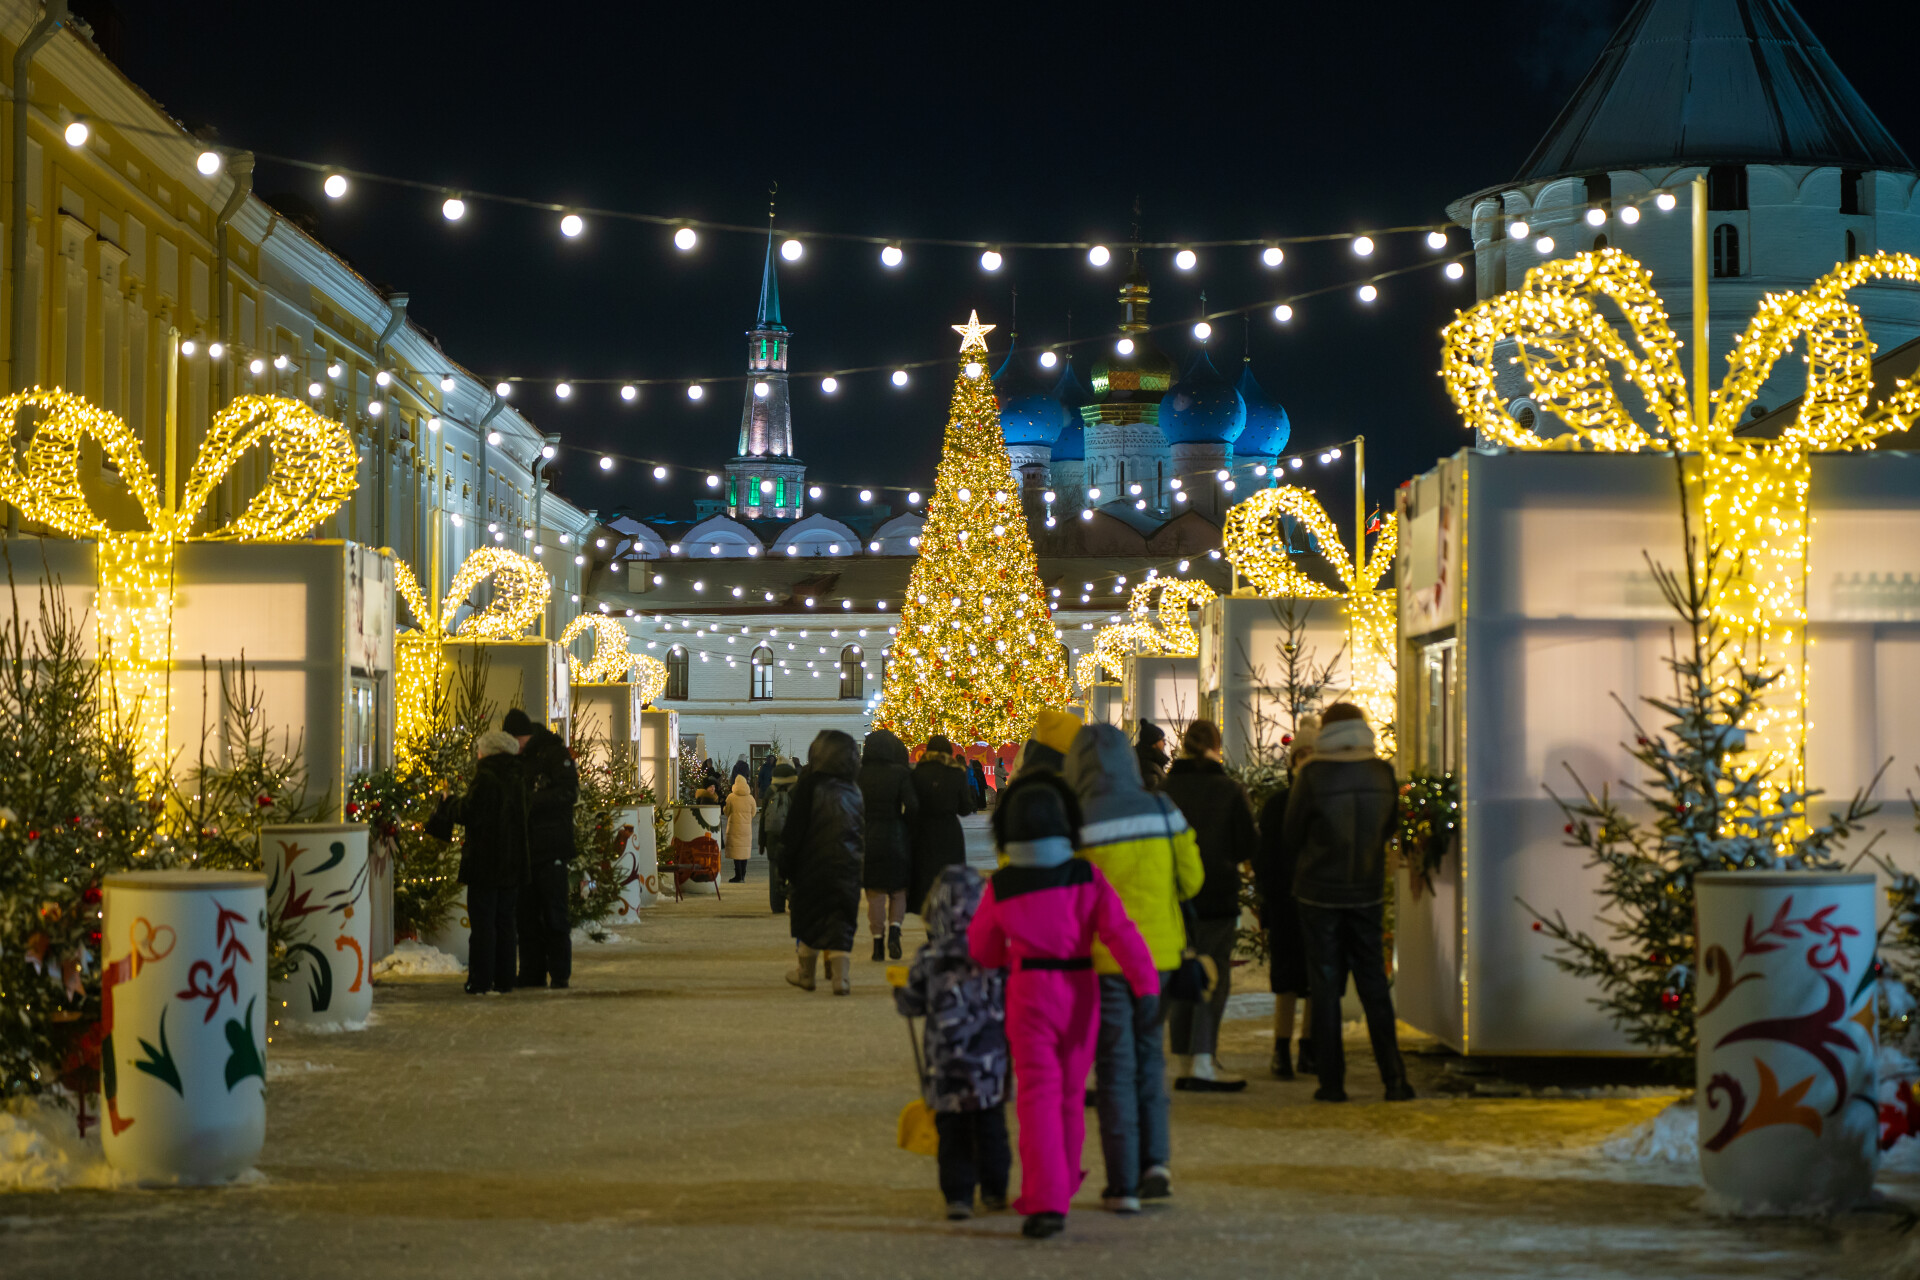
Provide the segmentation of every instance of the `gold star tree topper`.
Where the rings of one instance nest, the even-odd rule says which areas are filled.
[[[961,349],[963,353],[972,349],[986,350],[985,334],[994,330],[996,326],[991,324],[983,325],[979,323],[977,310],[970,312],[970,318],[968,324],[950,326],[954,331],[962,336],[963,340]]]

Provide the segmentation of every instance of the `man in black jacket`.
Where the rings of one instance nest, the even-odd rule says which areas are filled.
[[[520,950],[519,986],[567,988],[571,972],[571,949],[568,905],[569,868],[574,856],[574,811],[580,794],[577,766],[566,744],[546,726],[535,724],[521,708],[508,710],[501,728],[520,742],[519,764],[526,789],[530,880],[519,906]]]
[[[1320,1086],[1314,1097],[1322,1101],[1346,1101],[1339,1006],[1351,973],[1389,1102],[1413,1098],[1398,1045],[1383,944],[1383,906],[1386,892],[1385,845],[1396,823],[1398,787],[1390,766],[1375,756],[1373,734],[1358,706],[1339,702],[1326,709],[1312,759],[1300,770],[1290,793],[1281,840],[1294,866],[1294,890],[1309,951],[1313,1030]]]

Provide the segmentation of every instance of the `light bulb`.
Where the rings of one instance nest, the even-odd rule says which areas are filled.
[[[281,354],[274,357],[273,364],[276,369],[283,371],[289,367],[290,361],[286,355]]]
[[[338,361],[327,364],[326,371],[328,377],[335,380],[340,379],[343,373],[343,367]]]
[[[197,345],[194,340],[189,339],[182,342],[180,346],[181,355],[189,357],[194,355],[197,349]]]
[[[1120,355],[1125,356],[1132,354],[1134,350],[1134,343],[1132,339],[1124,337],[1116,341],[1116,350]]]
[[[904,370],[895,370],[891,376],[891,381],[894,386],[899,387],[905,387],[908,383],[908,373]]]
[[[1183,487],[1183,482],[1178,478],[1172,478],[1168,482],[1170,488],[1177,491]]]
[[[371,400],[367,407],[367,411],[370,416],[377,417],[381,415],[384,411],[384,407],[383,402],[376,400]]]
[[[1619,215],[1620,221],[1626,225],[1636,224],[1640,218],[1640,212],[1637,206],[1629,205],[1620,210]]]
[[[1333,447],[1328,452],[1330,459],[1337,460],[1341,458],[1342,454],[1342,450],[1338,447]]]
[[[1515,220],[1508,226],[1509,235],[1512,239],[1521,240],[1528,238],[1530,231],[1529,225],[1523,220]]]
[[[1138,496],[1142,491],[1142,486],[1138,483],[1131,483],[1128,488],[1129,495]]]
[[[1284,261],[1284,250],[1278,246],[1269,246],[1263,250],[1261,257],[1262,262],[1269,268],[1278,268]]]
[[[490,431],[487,436],[487,443],[491,446],[497,447],[502,443],[503,437],[499,431]]]
[[[1096,245],[1088,250],[1088,260],[1093,267],[1103,267],[1109,263],[1111,259],[1110,251],[1103,245]]]
[[[1273,316],[1276,321],[1286,323],[1292,319],[1294,311],[1290,305],[1280,304],[1273,310]]]
[[[1428,233],[1426,241],[1429,248],[1437,251],[1445,249],[1448,243],[1448,237],[1446,231],[1436,230]]]
[[[664,466],[655,466],[652,473],[655,480],[663,480],[667,478],[667,468]]]
[[[1090,509],[1083,509],[1080,515],[1082,520],[1092,520],[1094,512]]]
[[[709,474],[705,480],[707,487],[712,488],[718,488],[721,483],[721,476],[714,474]]]
[[[822,490],[820,486],[817,485],[808,487],[808,496],[817,501],[822,496]]]
[[[196,169],[204,176],[211,177],[216,175],[222,167],[222,159],[219,153],[211,149],[200,152],[196,159]]]
[[[1089,487],[1087,491],[1088,498],[1092,500],[1098,500],[1101,495],[1101,490],[1097,487]]]
[[[451,222],[458,221],[463,218],[466,212],[466,202],[458,196],[448,196],[443,202],[441,211],[445,220]]]
[[[1175,265],[1182,270],[1192,270],[1197,264],[1197,255],[1190,249],[1182,249],[1175,255]]]
[[[584,220],[578,214],[568,214],[563,216],[560,222],[560,229],[563,235],[569,238],[576,238],[584,232],[585,228]]]
[[[1655,199],[1656,206],[1663,212],[1671,212],[1675,207],[1678,201],[1673,193],[1663,191],[1658,194]]]
[[[327,176],[323,183],[323,191],[328,198],[338,199],[343,197],[347,193],[349,184],[347,179],[343,174],[334,173]]]
[[[882,264],[889,268],[898,267],[904,260],[904,252],[898,245],[887,245],[882,250],[880,256]]]
[[[1296,470],[1303,468],[1304,464],[1304,459],[1300,457],[1295,457],[1290,460],[1291,467]]]
[[[821,384],[821,389],[823,393],[832,394],[836,392],[838,388],[838,384],[837,379],[831,376],[827,376],[822,379]]]
[[[375,377],[376,386],[384,387],[389,386],[392,380],[390,373],[383,370],[377,373]]]
[[[764,399],[770,394],[770,386],[767,382],[759,381],[754,384],[753,389],[753,393],[756,398]]]
[[[910,491],[906,498],[910,505],[919,505],[922,499],[922,495],[917,491]]]
[[[696,231],[689,227],[680,227],[673,236],[673,242],[676,248],[682,251],[688,251],[695,247],[698,239]]]
[[[450,374],[441,378],[439,384],[441,391],[451,393],[455,388],[455,380]]]
[[[427,419],[427,428],[430,433],[434,433],[440,431],[441,421],[439,417],[434,416]]]
[[[1050,369],[1054,367],[1058,364],[1058,356],[1052,351],[1044,351],[1039,358],[1039,364],[1044,368]]]
[[[1216,480],[1224,482],[1229,481],[1229,472],[1224,469],[1216,471]]]
[[[704,397],[704,388],[699,384],[692,384],[687,389],[687,399],[694,401],[698,401]]]
[[[1256,476],[1261,477],[1265,477],[1268,473],[1268,467],[1264,464],[1255,465],[1254,471]]]
[[[1146,501],[1143,499],[1137,499],[1135,505],[1137,510],[1145,510],[1147,505]]]
[[[872,501],[872,491],[867,489],[862,489],[859,494],[860,501],[864,503]]]
[[[1454,280],[1462,279],[1465,273],[1463,264],[1457,261],[1448,263],[1444,269],[1444,273],[1449,279]]]
[[[63,133],[64,139],[69,146],[77,148],[85,145],[90,135],[89,125],[82,121],[75,120],[67,124]]]
[[[503,380],[495,384],[494,392],[497,397],[504,399],[509,397],[512,391],[512,387],[510,383]]]
[[[1543,255],[1551,254],[1555,247],[1555,242],[1551,236],[1541,236],[1534,242],[1534,247],[1537,252]]]
[[[223,358],[225,351],[224,344],[216,341],[209,344],[208,349],[208,354],[211,359],[218,359]]]
[[[770,480],[761,480],[759,487],[759,491],[763,494],[770,494],[773,490],[773,482]]]
[[[1589,225],[1596,227],[1603,225],[1607,219],[1607,215],[1604,209],[1596,207],[1586,210],[1585,219]]]
[[[610,456],[603,456],[599,461],[599,466],[602,471],[610,472],[614,467],[614,459]]]
[[[1211,325],[1204,320],[1193,325],[1193,336],[1203,343],[1209,339],[1212,331]]]
[[[263,359],[256,357],[249,361],[248,369],[250,373],[257,376],[265,372],[266,363]]]
[[[1362,302],[1369,303],[1375,301],[1378,295],[1377,288],[1371,284],[1364,284],[1358,291],[1358,297]]]
[[[970,361],[964,367],[964,373],[967,378],[978,378],[982,371],[982,366],[977,362]]]
[[[989,249],[982,253],[979,260],[982,269],[991,272],[998,271],[1003,263],[1003,256],[996,250]]]
[[[1362,235],[1355,238],[1351,243],[1352,252],[1357,256],[1370,256],[1374,249],[1374,243],[1370,237]]]
[[[323,384],[317,381],[309,382],[308,393],[311,398],[319,398],[323,393]]]
[[[802,257],[804,250],[802,243],[796,239],[788,239],[782,243],[780,251],[783,259],[790,262],[798,261]]]

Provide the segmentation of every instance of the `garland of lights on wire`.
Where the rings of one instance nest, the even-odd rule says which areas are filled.
[[[1881,279],[1920,283],[1920,258],[1882,251],[1838,266],[1803,291],[1768,295],[1728,356],[1729,370],[1704,421],[1692,409],[1677,338],[1647,268],[1622,251],[1611,248],[1542,264],[1528,271],[1523,289],[1493,297],[1457,317],[1444,331],[1442,378],[1466,424],[1508,448],[1622,452],[1662,449],[1698,457],[1688,476],[1705,518],[1708,546],[1719,546],[1739,568],[1717,592],[1713,611],[1735,639],[1727,654],[1755,656],[1784,675],[1770,690],[1749,734],[1749,750],[1766,753],[1785,770],[1774,792],[1803,787],[1807,692],[1803,668],[1810,453],[1871,449],[1878,437],[1909,428],[1920,415],[1920,386],[1902,379],[1880,404],[1871,406],[1873,346],[1858,310],[1846,297],[1849,289]],[[1742,438],[1737,429],[1777,361],[1801,340],[1806,344],[1807,389],[1798,414],[1775,439]],[[1545,439],[1509,416],[1495,374],[1510,364],[1520,365],[1542,417],[1557,417],[1570,431]],[[1639,393],[1638,415],[1615,392],[1616,372]],[[1623,335],[1595,302],[1602,298],[1618,310],[1628,329]]]
[[[1227,559],[1260,595],[1273,598],[1341,599],[1348,629],[1349,696],[1365,713],[1379,737],[1382,755],[1393,755],[1396,687],[1397,608],[1395,590],[1377,587],[1395,556],[1397,533],[1395,521],[1378,522],[1371,553],[1356,567],[1331,517],[1312,491],[1292,485],[1264,489],[1227,511],[1221,541]],[[1304,526],[1345,591],[1328,588],[1294,563],[1281,522],[1290,517]]]
[[[1099,629],[1093,649],[1081,655],[1075,667],[1075,682],[1085,697],[1105,674],[1119,675],[1125,655],[1191,657],[1199,655],[1198,635],[1188,617],[1188,609],[1202,607],[1218,597],[1212,588],[1202,581],[1152,576],[1135,586],[1129,601],[1129,616],[1125,621]],[[1159,612],[1157,624],[1152,614],[1152,597],[1159,592]]]
[[[530,558],[499,547],[484,547],[474,550],[460,566],[439,609],[430,609],[427,597],[405,562],[395,558],[396,590],[415,619],[416,629],[397,632],[395,646],[396,749],[404,764],[413,761],[413,746],[432,728],[434,703],[444,666],[443,643],[451,634],[498,640],[518,639],[541,618],[551,598],[552,582],[543,568]],[[472,591],[490,578],[494,586],[494,600],[484,609],[473,612],[449,629],[450,622]]]
[[[1066,706],[1069,693],[1065,666],[1022,510],[1010,487],[1013,468],[999,424],[998,405],[985,367],[987,331],[975,312],[965,326],[953,326],[963,338],[943,450],[892,653],[891,669],[873,723],[916,745],[939,733],[960,742],[1008,743],[1024,740],[1041,708]]]
[[[156,773],[165,764],[170,703],[169,678],[176,545],[183,541],[261,541],[302,537],[340,508],[356,488],[357,456],[347,430],[294,400],[269,396],[240,396],[214,415],[176,507],[155,481],[140,440],[122,419],[73,393],[35,388],[0,400],[14,456],[22,458],[23,470],[0,470],[0,500],[17,508],[24,519],[98,544],[97,648],[108,664],[114,698],[122,712],[134,716],[142,766]],[[146,521],[145,531],[118,530],[94,510],[81,481],[83,445],[95,441]],[[192,532],[214,490],[251,449],[265,447],[272,457],[266,480],[241,513],[224,525],[197,534]],[[24,425],[32,432],[23,447],[16,436]]]

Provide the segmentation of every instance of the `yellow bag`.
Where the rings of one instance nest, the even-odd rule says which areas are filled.
[[[897,1145],[904,1150],[926,1156],[938,1156],[938,1137],[933,1110],[921,1099],[916,1098],[903,1107],[897,1122]]]

